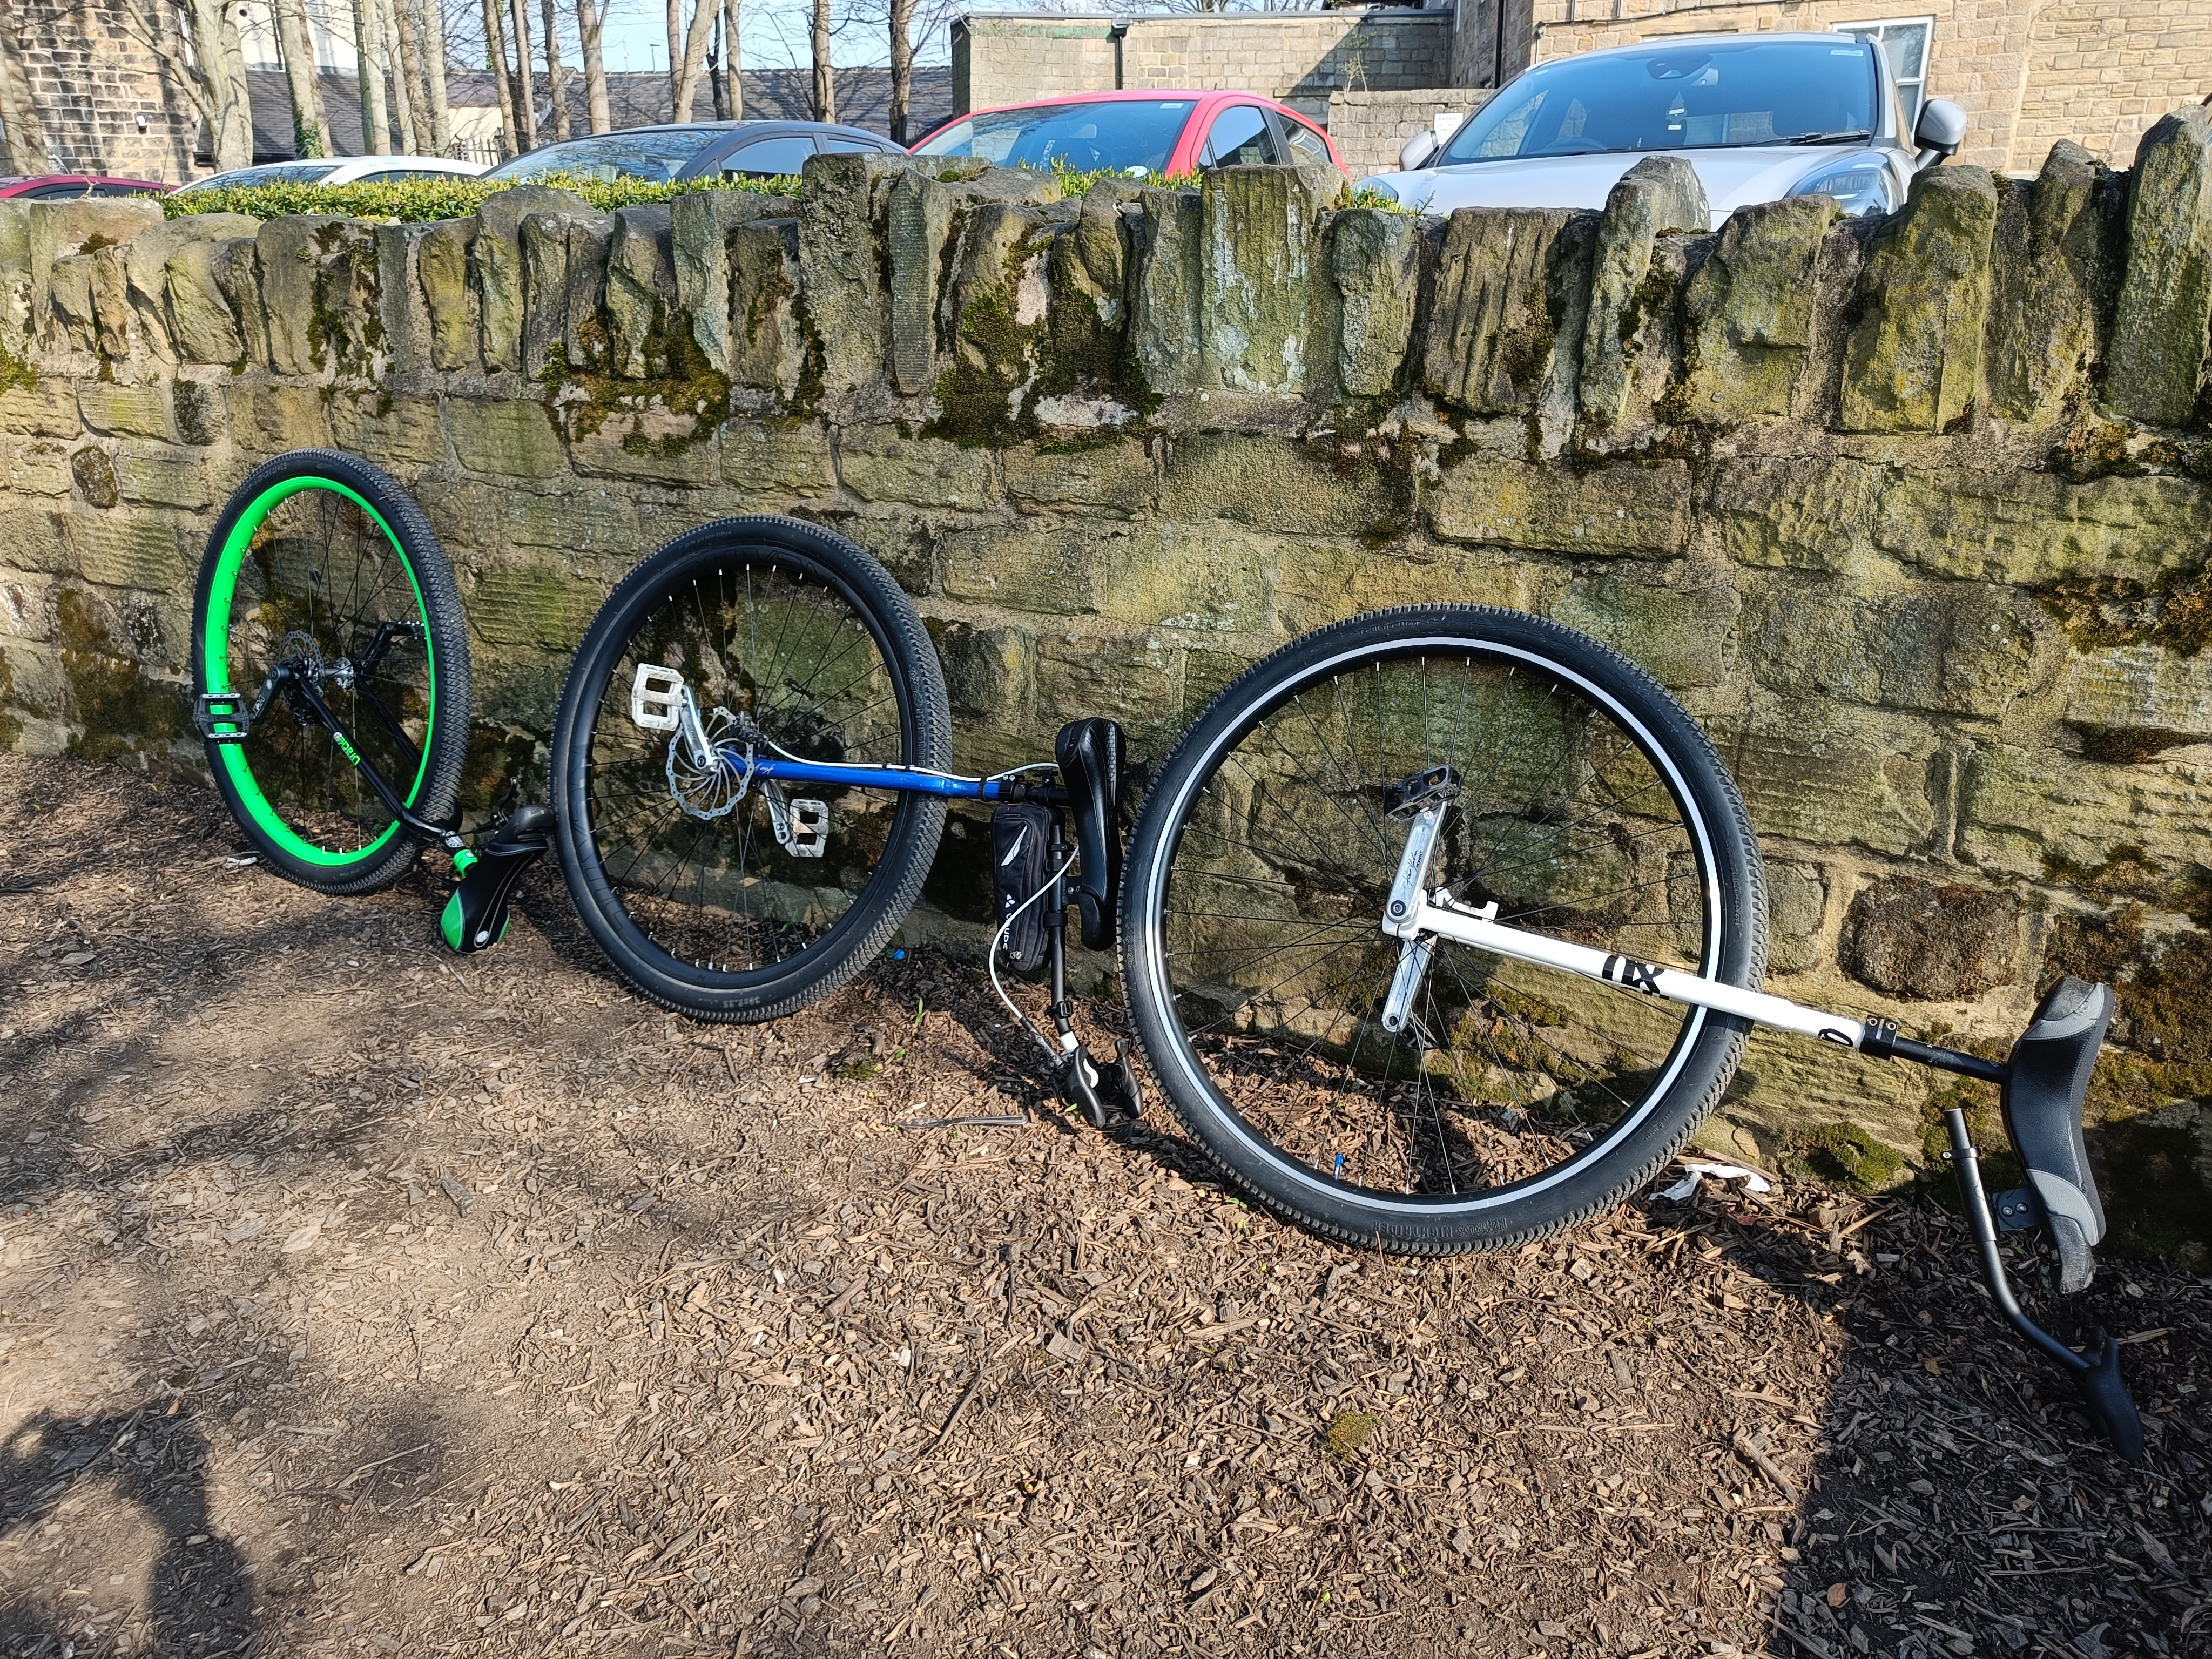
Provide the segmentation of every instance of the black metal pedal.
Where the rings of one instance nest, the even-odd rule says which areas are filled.
[[[1410,817],[1431,804],[1457,799],[1463,782],[1455,769],[1445,763],[1409,775],[1386,787],[1384,793],[1385,813],[1394,817]]]
[[[245,695],[231,690],[201,693],[196,699],[192,713],[194,726],[204,741],[227,745],[241,744],[249,733],[251,720]],[[215,729],[218,724],[228,726],[234,729],[220,732]]]

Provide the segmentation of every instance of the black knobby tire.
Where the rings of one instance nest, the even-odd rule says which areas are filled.
[[[1678,702],[1643,670],[1594,640],[1540,618],[1483,607],[1430,605],[1363,615],[1297,640],[1249,670],[1212,701],[1162,765],[1137,821],[1124,879],[1121,961],[1136,1033],[1180,1121],[1230,1180],[1287,1220],[1342,1242],[1415,1255],[1507,1247],[1552,1232],[1614,1204],[1664,1167],[1718,1098],[1741,1057],[1743,1022],[1437,942],[1413,1034],[1388,1037],[1376,1018],[1400,947],[1379,926],[1406,828],[1382,810],[1383,787],[1439,762],[1455,765],[1462,780],[1436,878],[1472,903],[1498,900],[1501,921],[1754,988],[1763,978],[1766,939],[1763,865],[1740,796],[1711,743]]]
[[[416,502],[383,471],[345,453],[309,448],[283,454],[257,468],[229,498],[208,540],[196,584],[191,643],[194,695],[232,690],[252,701],[276,660],[312,658],[322,695],[356,747],[421,819],[438,823],[453,810],[465,757],[471,708],[471,663],[463,608],[450,566],[435,534]],[[388,885],[413,865],[426,842],[389,812],[321,726],[301,717],[290,695],[283,691],[241,742],[205,744],[216,788],[266,864],[298,883],[330,894],[357,894]],[[365,658],[382,623],[405,624],[420,636],[392,642],[356,680],[354,659]]]
[[[742,744],[745,720],[760,741],[804,758],[944,770],[951,763],[951,719],[941,667],[919,613],[890,574],[862,549],[817,526],[765,515],[720,520],[684,533],[658,550],[619,585],[590,628],[564,684],[551,750],[562,872],[579,916],[619,976],[647,999],[705,1021],[767,1021],[798,1010],[844,983],[884,948],[918,896],[942,833],[945,803],[935,795],[855,788],[789,790],[792,799],[823,798],[831,817],[825,855],[805,863],[777,844],[765,788],[754,782],[733,800],[728,777],[714,799],[678,793],[668,736],[638,727],[629,713],[635,672],[641,663],[682,670],[711,726]]]

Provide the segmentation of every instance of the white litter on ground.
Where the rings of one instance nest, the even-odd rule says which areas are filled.
[[[1743,1180],[1751,1193],[1764,1194],[1772,1190],[1772,1183],[1759,1172],[1742,1166],[1700,1162],[1685,1162],[1681,1166],[1686,1172],[1681,1180],[1657,1193],[1659,1198],[1678,1203],[1686,1201],[1694,1194],[1705,1176],[1722,1182]]]

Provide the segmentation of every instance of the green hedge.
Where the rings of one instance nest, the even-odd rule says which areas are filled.
[[[159,198],[167,218],[218,212],[239,213],[264,220],[293,214],[319,214],[374,221],[428,222],[470,216],[487,198],[507,185],[454,175],[430,173],[404,182],[351,185],[277,184],[170,194]],[[727,189],[795,197],[801,181],[794,175],[772,179],[710,178],[677,183],[655,183],[628,179],[607,180],[554,173],[539,182],[568,190],[604,212],[630,205],[665,202],[679,194],[709,189]],[[1096,182],[1109,179],[1154,187],[1192,189],[1200,182],[1195,173],[1135,179],[1110,169],[1088,172],[1057,165],[1053,169],[1064,199],[1079,198]],[[1370,190],[1354,198],[1361,205],[1399,206],[1395,201]]]
[[[292,214],[323,214],[368,220],[425,222],[470,216],[488,197],[509,185],[454,175],[432,173],[402,182],[336,185],[281,183],[171,194],[160,198],[167,217],[231,211],[265,220]],[[679,194],[706,189],[733,189],[773,195],[796,195],[800,182],[795,176],[773,179],[704,179],[678,183],[655,183],[629,179],[606,180],[556,174],[538,181],[570,191],[601,210],[666,201]]]

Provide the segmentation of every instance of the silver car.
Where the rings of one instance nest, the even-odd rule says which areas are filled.
[[[1463,206],[1602,208],[1614,182],[1645,155],[1679,155],[1700,175],[1716,229],[1735,208],[1792,196],[1828,194],[1850,214],[1889,211],[1901,205],[1913,173],[1956,152],[1966,133],[1965,111],[1942,99],[1927,101],[1908,137],[1895,81],[1885,55],[1875,44],[1836,33],[1679,37],[1586,53],[1530,67],[1511,81],[1442,143],[1425,132],[1401,152],[1401,170],[1361,180],[1419,211],[1444,213]]]

